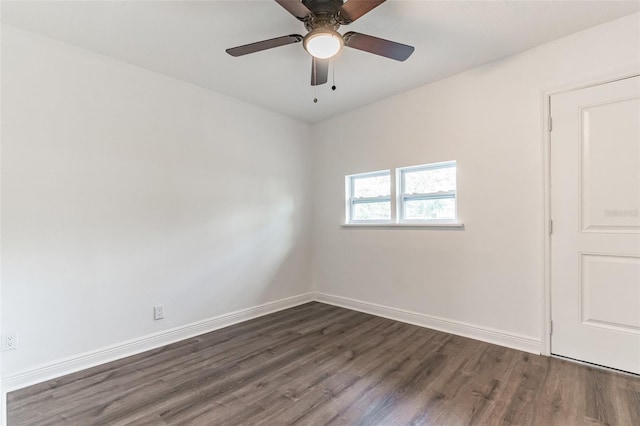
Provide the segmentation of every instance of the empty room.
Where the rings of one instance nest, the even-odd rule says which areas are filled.
[[[0,1],[0,261],[0,425],[164,425],[640,425],[640,1],[258,0]]]

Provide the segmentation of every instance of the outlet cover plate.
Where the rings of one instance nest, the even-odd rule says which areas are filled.
[[[154,306],[154,320],[159,320],[164,318],[164,305],[158,305]]]
[[[1,342],[1,350],[3,351],[14,350],[18,349],[18,343],[17,334],[16,332],[13,332],[2,335]]]

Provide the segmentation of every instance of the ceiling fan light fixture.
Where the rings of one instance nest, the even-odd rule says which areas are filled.
[[[338,32],[328,28],[318,28],[309,32],[304,38],[303,45],[306,51],[313,56],[319,59],[327,59],[332,57],[340,51],[344,45],[344,41],[342,37]]]

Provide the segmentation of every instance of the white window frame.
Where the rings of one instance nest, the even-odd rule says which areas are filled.
[[[396,201],[397,223],[404,224],[458,224],[457,189],[457,176],[456,177],[456,189],[452,191],[445,191],[428,193],[412,194],[403,193],[404,187],[405,172],[410,172],[425,171],[438,169],[455,167],[457,175],[457,161],[456,160],[398,168],[396,170]],[[455,218],[450,219],[404,219],[405,207],[405,202],[413,200],[432,200],[435,199],[454,199]]]
[[[386,224],[393,223],[393,206],[391,201],[392,197],[393,184],[392,180],[391,169],[348,175],[345,178],[345,194],[347,194],[346,203],[346,216],[348,219],[347,224]],[[354,181],[357,179],[368,178],[380,176],[384,176],[389,175],[390,184],[388,196],[370,197],[353,197],[354,191]],[[353,219],[354,215],[354,207],[356,204],[375,203],[379,203],[380,202],[389,202],[390,212],[390,219],[362,220],[357,220]]]

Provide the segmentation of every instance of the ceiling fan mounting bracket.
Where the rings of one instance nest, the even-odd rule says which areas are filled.
[[[315,14],[323,12],[327,12],[337,14],[343,5],[344,4],[344,0],[302,0],[302,4],[308,8],[311,12]]]
[[[329,28],[337,31],[341,24],[340,14],[340,10],[343,5],[343,0],[302,0],[303,5],[307,7],[311,13],[302,20],[308,32],[318,28]]]
[[[318,28],[329,28],[337,31],[340,26],[340,22],[336,13],[328,12],[316,12],[308,17],[304,22],[307,31],[311,31]]]

